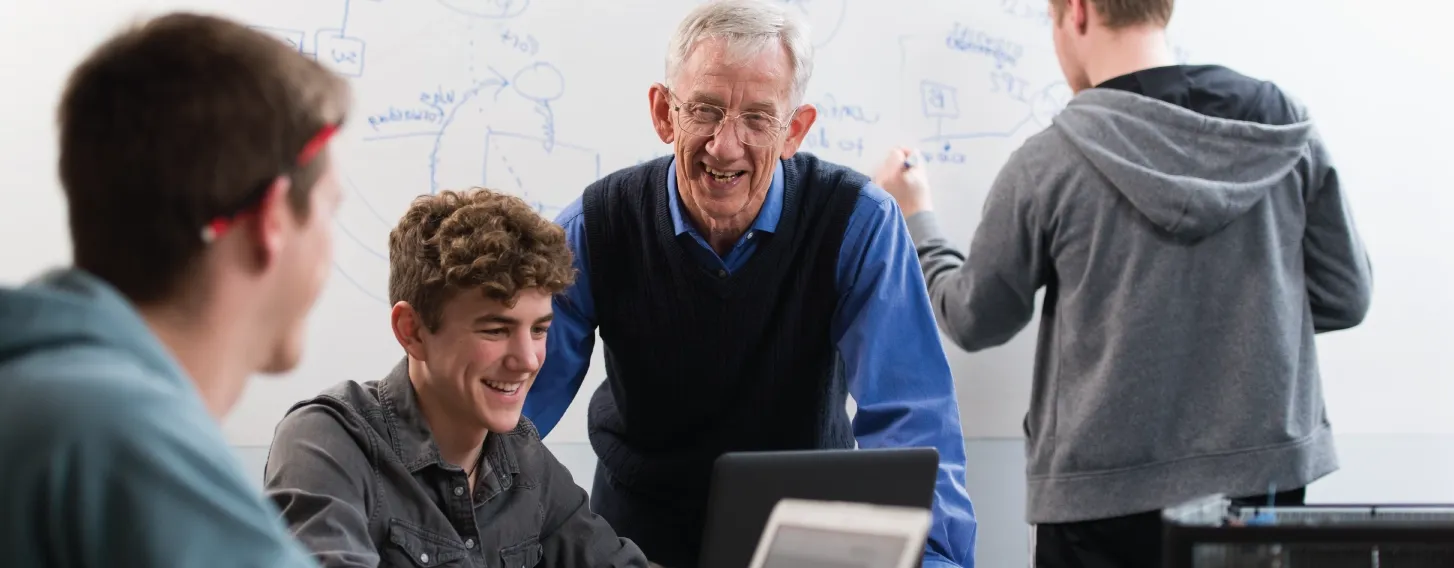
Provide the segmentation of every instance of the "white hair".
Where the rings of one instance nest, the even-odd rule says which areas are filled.
[[[813,66],[813,47],[808,25],[791,10],[784,9],[780,2],[769,2],[761,0],[712,0],[697,7],[683,19],[672,38],[668,47],[666,66],[666,84],[670,87],[681,66],[700,41],[711,39],[725,39],[728,54],[735,58],[753,57],[776,43],[787,52],[793,72],[790,100],[793,108],[802,103]]]

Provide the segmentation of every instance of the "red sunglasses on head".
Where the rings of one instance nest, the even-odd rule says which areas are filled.
[[[232,224],[259,204],[272,184],[273,179],[268,179],[251,191],[247,195],[237,206],[228,209],[229,213],[216,216],[201,229],[201,236],[204,243],[210,243],[221,237]],[[323,127],[305,144],[295,160],[293,169],[299,169],[309,164],[319,154],[339,128],[338,124],[331,124]]]

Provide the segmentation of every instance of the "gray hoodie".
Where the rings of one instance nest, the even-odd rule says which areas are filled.
[[[161,568],[230,568],[253,567],[304,568],[315,566],[279,519],[279,510],[264,499],[228,446],[220,425],[208,411],[193,382],[129,301],[106,282],[80,269],[54,270],[19,287],[0,287],[0,528],[0,564],[7,568],[136,567]]]
[[[909,218],[940,328],[963,349],[977,351],[1005,343],[1029,323],[1037,290],[1046,287],[1030,408],[1026,417],[1029,523],[1050,523],[1100,519],[1155,510],[1212,492],[1243,496],[1302,487],[1338,468],[1320,383],[1314,334],[1358,325],[1369,307],[1371,270],[1333,166],[1304,109],[1296,107],[1297,123],[1275,126],[1212,117],[1131,92],[1092,88],[1078,94],[1048,127],[1013,153],[990,190],[967,258],[948,245],[931,212]]]

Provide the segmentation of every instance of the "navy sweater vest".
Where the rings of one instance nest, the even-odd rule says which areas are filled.
[[[607,377],[591,400],[588,417],[590,440],[610,478],[635,493],[673,502],[686,518],[661,520],[685,525],[684,539],[698,536],[711,466],[716,457],[727,451],[841,448],[855,447],[845,407],[847,393],[829,328],[840,298],[835,274],[844,232],[867,177],[800,152],[784,162],[784,205],[779,224],[738,272],[725,276],[704,266],[686,246],[698,246],[689,235],[676,236],[669,211],[667,178],[670,156],[608,175],[585,190],[583,201],[592,290],[599,332],[604,342]]]

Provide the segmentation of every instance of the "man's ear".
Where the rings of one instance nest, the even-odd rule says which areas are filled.
[[[285,243],[287,229],[299,223],[296,213],[292,208],[288,198],[292,180],[286,176],[278,176],[272,182],[261,201],[257,205],[252,221],[251,242],[258,266],[265,267],[276,261]]]
[[[816,119],[816,107],[810,104],[804,104],[798,108],[790,120],[786,134],[786,140],[781,157],[785,159],[791,158],[796,152],[811,129]]]
[[[1087,0],[1067,0],[1067,4],[1066,8],[1072,20],[1073,27],[1077,33],[1083,35],[1088,31],[1090,15],[1088,12],[1093,9],[1088,4]]]
[[[403,300],[393,305],[390,315],[392,329],[397,341],[410,357],[417,360],[426,360],[423,338],[425,332],[424,325],[419,313],[408,303]]]
[[[670,144],[674,142],[675,136],[675,129],[672,123],[672,102],[667,87],[660,83],[654,83],[649,91],[649,98],[650,110],[653,126],[659,137],[665,143]]]

